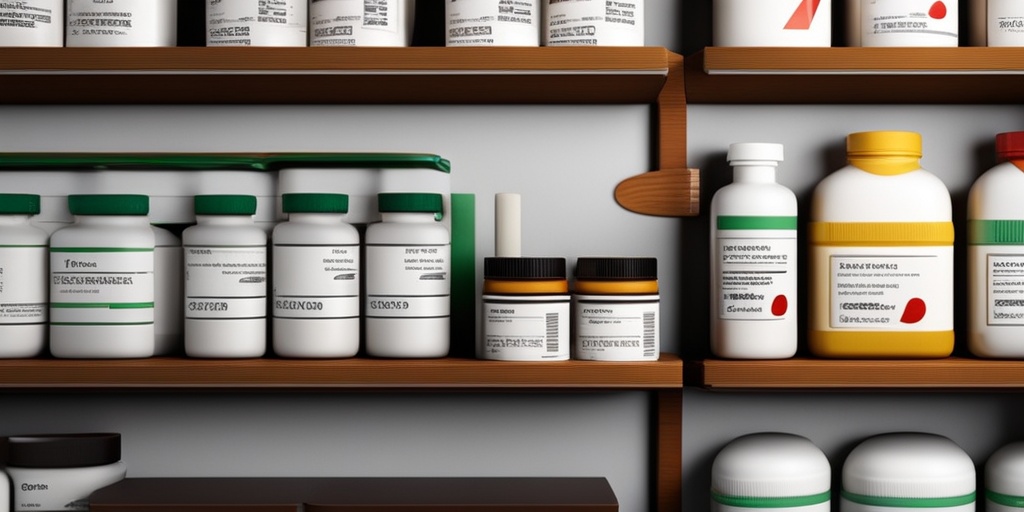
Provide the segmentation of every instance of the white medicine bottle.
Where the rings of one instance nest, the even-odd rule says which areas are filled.
[[[769,143],[735,143],[730,145],[727,158],[733,168],[733,182],[717,191],[711,203],[711,348],[714,356],[737,359],[778,359],[791,357],[796,354],[798,333],[796,308],[797,294],[797,200],[792,191],[776,182],[776,168],[783,159],[783,145]]]
[[[282,195],[282,207],[289,221],[278,224],[272,232],[273,348],[277,356],[301,358],[338,358],[355,356],[359,350],[360,328],[360,238],[357,229],[344,221],[350,198],[344,194],[320,193],[292,193]]]
[[[201,195],[194,198],[197,224],[187,228],[181,233],[184,251],[185,337],[185,352],[189,357],[212,358],[244,358],[261,357],[266,351],[266,326],[267,236],[265,231],[255,225],[253,217],[257,208],[257,198],[250,195]]]
[[[154,305],[155,300],[154,267],[155,236],[148,221],[149,197],[144,195],[70,195],[67,206],[75,218],[74,224],[53,232],[50,242],[50,352],[57,358],[139,358],[153,356],[155,348]]]
[[[46,346],[48,294],[47,276],[48,266],[47,248],[49,236],[46,232],[30,224],[30,217],[40,212],[40,196],[30,194],[0,194],[0,358],[30,358],[42,354]]]
[[[367,355],[379,357],[410,358],[434,358],[447,356],[450,342],[450,232],[439,222],[443,203],[441,194],[428,193],[380,193],[378,197],[378,207],[383,222],[370,224],[366,231],[366,281],[365,334]]]

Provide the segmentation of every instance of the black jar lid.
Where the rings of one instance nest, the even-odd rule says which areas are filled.
[[[566,279],[566,258],[554,257],[489,257],[484,259],[484,279],[513,280],[546,279]]]
[[[84,434],[55,434],[10,436],[3,439],[3,447],[6,454],[7,465],[14,467],[31,468],[65,468],[107,465],[121,460],[121,435],[116,433],[86,433]]]
[[[574,275],[577,280],[657,280],[657,259],[652,257],[582,257],[577,260]]]

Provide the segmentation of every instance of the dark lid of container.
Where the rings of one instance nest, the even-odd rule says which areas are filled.
[[[121,435],[116,433],[87,433],[85,434],[55,434],[10,436],[2,439],[6,453],[7,465],[14,467],[35,468],[63,468],[108,465],[121,460]]]
[[[31,194],[4,193],[0,195],[0,214],[33,215],[39,214],[41,210],[41,200],[39,195]]]
[[[566,258],[554,257],[489,257],[484,259],[484,279],[566,279]]]
[[[997,159],[999,162],[1024,158],[1024,131],[1017,131],[1015,132],[1008,132],[997,134],[996,139],[996,153]]]
[[[657,280],[657,259],[649,257],[580,257],[577,261],[574,275],[576,279],[586,280],[590,279],[603,280]]]
[[[416,213],[441,213],[443,209],[443,203],[441,194],[431,193],[380,193],[378,196],[378,210],[383,213],[401,212]]]
[[[196,215],[255,215],[257,207],[257,197],[250,195],[199,195],[194,197],[194,207]]]
[[[68,196],[68,203],[69,211],[74,215],[147,215],[149,211],[149,197],[145,195],[129,194],[80,194]]]
[[[347,213],[349,208],[349,196],[346,194],[324,193],[287,193],[282,195],[282,210],[286,213]]]

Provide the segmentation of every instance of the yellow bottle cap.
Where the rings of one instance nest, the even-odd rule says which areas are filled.
[[[849,134],[847,138],[847,156],[910,156],[918,158],[922,157],[922,139],[920,133],[904,131],[869,131]]]

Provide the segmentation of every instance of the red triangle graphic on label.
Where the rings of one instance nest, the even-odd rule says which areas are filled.
[[[802,0],[783,29],[808,30],[810,26],[821,0]]]

